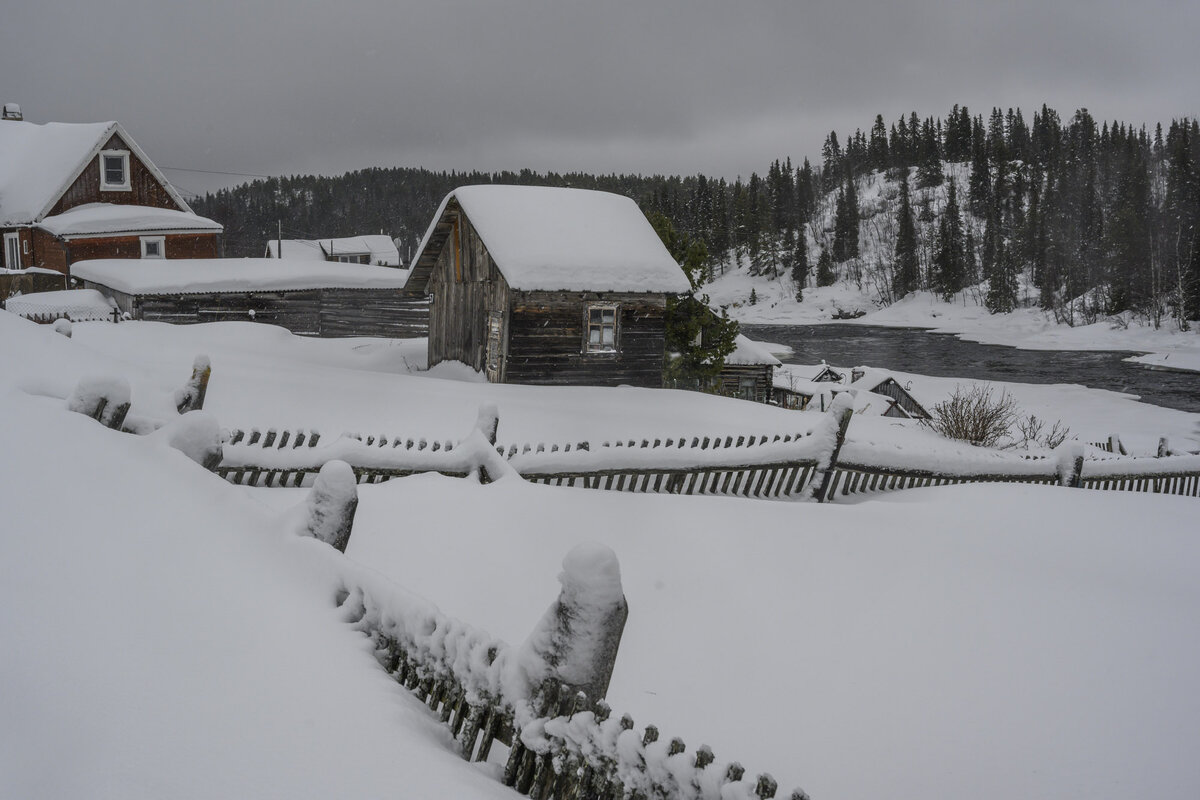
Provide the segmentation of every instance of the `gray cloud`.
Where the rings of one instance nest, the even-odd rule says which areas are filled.
[[[994,105],[1032,110],[1046,101],[1065,117],[1083,105],[1102,118],[1151,123],[1200,113],[1200,53],[1191,40],[1200,25],[1200,5],[1193,2],[942,2],[652,2],[395,2],[348,0],[338,3],[229,0],[179,4],[148,0],[46,0],[6,10],[0,58],[0,99],[20,101],[32,121],[120,119],[160,165],[261,174],[340,171],[374,165],[420,165],[443,169],[535,169],[748,175],[778,157],[816,157],[826,132],[868,128],[876,112],[890,122],[908,111],[942,116],[955,101],[983,113]],[[221,179],[173,172],[182,187],[205,189]]]

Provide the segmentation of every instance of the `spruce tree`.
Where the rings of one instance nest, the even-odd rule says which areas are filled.
[[[952,180],[949,184],[948,200],[940,222],[938,240],[934,257],[932,283],[934,288],[947,302],[964,287],[965,275],[965,246],[961,214],[957,201],[955,184]]]
[[[809,271],[809,266],[807,254],[806,235],[802,229],[797,236],[793,250],[791,268],[791,277],[795,286],[795,299],[799,302],[803,302],[803,290],[806,283]]]
[[[900,187],[900,206],[897,216],[897,236],[895,248],[893,283],[892,287],[894,298],[898,300],[917,289],[919,281],[919,270],[917,258],[917,247],[915,226],[912,212],[907,174],[905,174]]]
[[[826,287],[834,284],[836,280],[836,276],[833,264],[833,260],[828,249],[822,248],[818,261],[816,279],[816,285],[819,287]]]

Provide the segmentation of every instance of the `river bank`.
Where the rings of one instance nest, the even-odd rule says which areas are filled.
[[[1122,351],[1129,353],[1127,360],[1152,367],[1200,373],[1200,334],[1197,330],[1181,331],[1168,319],[1158,329],[1126,316],[1103,319],[1091,325],[1058,324],[1052,315],[1033,307],[1031,295],[1027,290],[1022,298],[1030,305],[1006,314],[991,314],[982,303],[983,293],[978,287],[961,292],[953,302],[946,302],[930,292],[917,292],[886,307],[879,307],[877,291],[846,282],[834,286],[805,289],[803,302],[796,302],[792,282],[783,278],[775,280],[749,276],[744,270],[731,270],[704,288],[714,306],[726,308],[730,316],[742,323],[760,325],[820,325],[834,322],[885,327],[922,328],[935,333],[952,334],[964,340],[1029,350]],[[839,317],[862,314],[848,321]],[[752,289],[756,303],[749,303]]]

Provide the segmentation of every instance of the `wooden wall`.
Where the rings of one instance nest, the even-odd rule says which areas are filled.
[[[665,334],[665,299],[663,295],[622,293],[519,292],[513,294],[510,310],[508,348],[503,380],[510,383],[586,385],[630,385],[660,388],[662,384]],[[584,353],[585,308],[591,302],[613,303],[618,306],[617,353]]]
[[[477,233],[465,215],[452,202],[443,218],[451,221],[452,227],[433,268],[429,288],[433,296],[429,319],[429,366],[447,360],[460,361],[481,372],[486,366],[487,322],[490,311],[504,312],[507,305],[508,287]]]
[[[100,202],[128,205],[150,206],[161,208],[183,210],[174,200],[166,188],[118,135],[114,133],[101,150],[129,150],[130,183],[131,191],[100,191],[100,155],[92,159],[79,176],[65,192],[48,214],[55,215],[77,206],[89,203]]]
[[[116,301],[120,309],[137,319],[182,324],[225,321],[250,321],[281,326],[296,334],[329,338],[372,336],[387,338],[421,338],[427,333],[428,304],[424,297],[407,294],[400,290],[358,290],[320,289],[297,291],[147,295],[133,296],[85,280],[85,288],[96,288]]]
[[[765,403],[770,400],[772,391],[772,381],[773,367],[769,365],[733,365],[727,364],[719,373],[720,392],[725,395],[733,397],[744,397],[741,387],[741,381],[745,379],[754,381],[753,397],[744,398]]]

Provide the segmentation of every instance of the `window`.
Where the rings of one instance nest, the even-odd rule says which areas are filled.
[[[585,353],[611,353],[617,351],[617,305],[593,305],[586,306]]]
[[[165,258],[165,237],[141,237],[141,257],[147,259],[157,258],[158,259]]]
[[[131,191],[129,164],[129,152],[121,150],[109,150],[100,152],[100,190],[105,191]]]
[[[21,262],[20,241],[19,233],[5,233],[3,237],[4,245],[4,266],[8,269],[20,269],[22,266]]]

